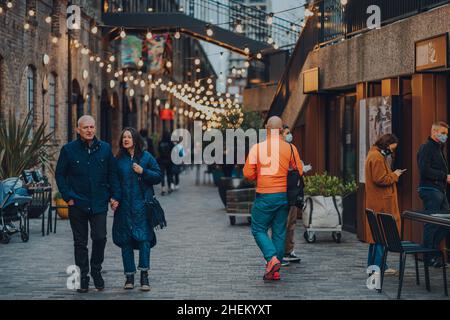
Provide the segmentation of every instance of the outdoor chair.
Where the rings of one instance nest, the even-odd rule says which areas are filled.
[[[397,299],[400,299],[402,288],[407,255],[412,253],[415,257],[416,279],[416,283],[419,284],[418,254],[437,254],[444,255],[440,250],[427,248],[421,245],[410,242],[402,242],[400,237],[394,217],[389,214],[378,213],[377,216],[379,225],[385,240],[387,252],[400,253],[399,274],[399,284],[398,288]],[[429,292],[430,290],[429,267],[425,261],[424,262],[426,288]],[[446,272],[446,268],[443,268],[444,293],[448,297]]]

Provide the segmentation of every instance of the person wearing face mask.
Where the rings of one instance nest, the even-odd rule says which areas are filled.
[[[397,194],[397,183],[400,177],[406,170],[392,170],[387,158],[390,155],[394,153],[398,145],[398,138],[392,134],[385,134],[379,138],[371,148],[367,156],[365,163],[365,198],[366,208],[371,209],[376,212],[391,214],[395,219],[399,232],[401,222]],[[365,220],[366,240],[369,244],[368,261],[368,266],[374,264],[381,268],[381,264],[383,253],[382,246],[374,244],[367,219]],[[385,266],[385,274],[394,274],[396,271]]]
[[[431,135],[425,143],[420,148],[417,155],[417,161],[420,173],[420,183],[418,189],[419,195],[423,202],[425,213],[431,214],[440,211],[450,210],[449,203],[447,199],[446,190],[447,186],[450,182],[450,176],[448,173],[448,166],[446,157],[444,153],[444,148],[448,138],[448,130],[449,126],[444,122],[438,122],[432,125]],[[424,224],[423,245],[429,248],[438,248],[441,241],[447,236],[447,245],[449,248],[449,229],[429,224]],[[425,259],[429,266],[441,267],[444,263],[440,257],[427,256]]]
[[[287,266],[291,263],[301,263],[301,257],[297,256],[294,250],[295,242],[295,234],[294,236],[295,231],[297,216],[297,208],[294,206],[290,206],[289,213],[287,221],[287,225],[285,247],[285,253],[282,261],[281,262],[282,266]],[[283,129],[282,134],[284,138],[287,143],[292,143],[293,139],[293,136],[288,125],[283,125]]]

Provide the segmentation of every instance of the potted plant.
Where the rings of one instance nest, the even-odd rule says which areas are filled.
[[[303,223],[306,229],[304,236],[307,242],[315,242],[315,232],[325,231],[332,232],[333,239],[338,243],[340,242],[343,222],[343,199],[356,192],[357,186],[355,181],[345,183],[341,178],[329,175],[326,173],[305,177],[305,192],[306,206],[303,212]]]
[[[57,207],[56,211],[58,215],[61,219],[68,219],[69,215],[68,205],[66,201],[64,200],[59,192],[57,192],[54,196],[54,200]]]

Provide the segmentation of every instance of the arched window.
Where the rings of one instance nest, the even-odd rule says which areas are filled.
[[[53,132],[53,136],[56,137],[56,125],[57,101],[57,91],[56,78],[55,74],[51,73],[48,80],[49,87],[48,91],[49,95],[49,128],[50,132]]]

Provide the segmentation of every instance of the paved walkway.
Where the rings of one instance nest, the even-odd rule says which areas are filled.
[[[158,244],[152,252],[150,279],[152,290],[146,293],[135,290],[130,292],[122,290],[124,280],[120,250],[111,241],[112,214],[108,218],[108,240],[103,268],[107,288],[102,292],[91,291],[87,294],[79,294],[66,288],[66,268],[74,263],[72,235],[68,221],[58,221],[57,233],[43,238],[40,234],[40,220],[31,220],[31,235],[29,243],[22,243],[19,236],[15,235],[9,245],[0,245],[0,299],[250,299],[395,299],[398,280],[394,277],[386,277],[384,292],[380,294],[367,288],[365,270],[367,245],[359,242],[353,234],[344,233],[341,245],[334,243],[330,234],[320,234],[316,244],[307,244],[303,239],[303,227],[300,222],[296,229],[297,253],[301,255],[302,262],[282,269],[282,281],[273,283],[266,283],[262,280],[264,263],[245,219],[239,220],[237,225],[231,226],[226,216],[216,188],[211,185],[195,186],[194,175],[190,170],[188,175],[182,174],[182,188],[169,196],[159,197],[167,216],[168,228],[157,232]],[[415,286],[413,259],[408,260],[402,299],[444,299],[441,273],[432,269],[431,276],[432,293],[426,292],[422,279],[422,286]],[[397,265],[397,259],[392,256],[389,260],[391,266]]]

